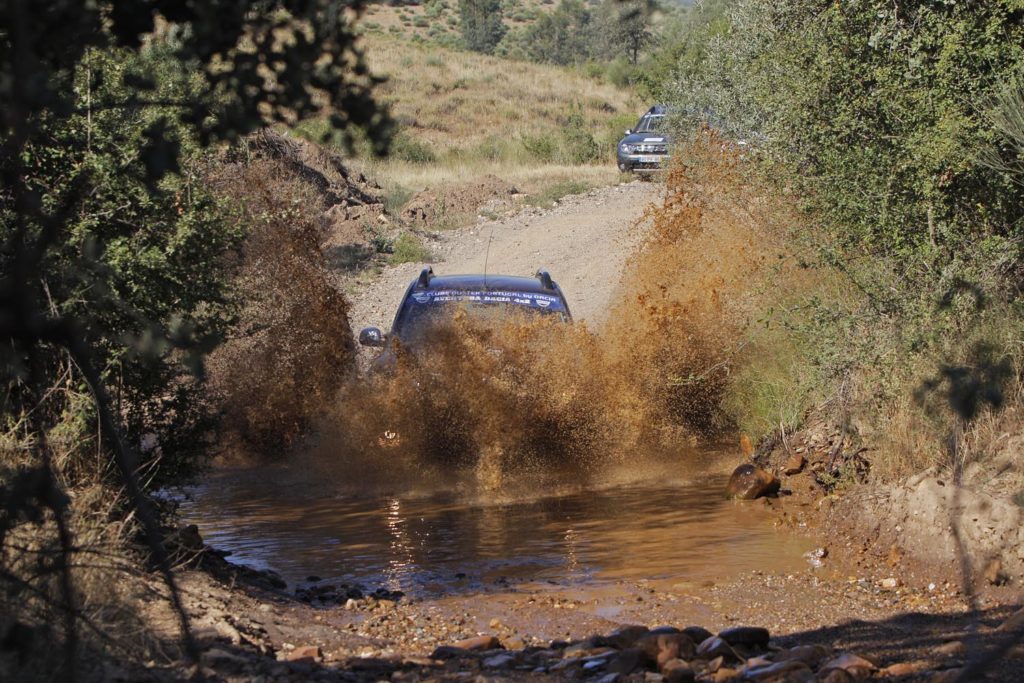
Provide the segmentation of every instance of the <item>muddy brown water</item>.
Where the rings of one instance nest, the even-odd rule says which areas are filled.
[[[232,562],[277,572],[293,587],[315,577],[426,596],[524,584],[566,586],[652,579],[690,583],[719,582],[752,571],[794,571],[807,566],[808,540],[775,530],[759,502],[727,501],[722,496],[725,479],[715,477],[694,481],[660,481],[575,491],[498,504],[446,494],[396,496],[333,491],[291,477],[286,468],[265,468],[221,471],[176,494],[184,520],[197,524],[207,544],[228,553]]]

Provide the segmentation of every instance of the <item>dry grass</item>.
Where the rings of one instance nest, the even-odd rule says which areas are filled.
[[[503,140],[560,129],[573,106],[580,106],[585,118],[596,134],[624,113],[634,120],[641,105],[632,92],[598,81],[567,68],[514,61],[474,53],[404,42],[377,36],[366,36],[364,45],[372,72],[390,79],[377,90],[414,137],[428,143],[441,153],[456,147],[467,151],[491,139]]]
[[[580,166],[524,164],[512,164],[505,162],[482,162],[478,164],[436,164],[427,166],[396,161],[377,161],[360,164],[367,175],[380,179],[387,189],[388,183],[415,190],[465,184],[484,176],[493,175],[513,184],[522,192],[531,194],[538,193],[553,184],[569,182],[582,182],[594,187],[612,184],[619,181],[620,175],[615,167],[586,165]]]
[[[361,147],[346,163],[378,181],[388,192],[393,211],[403,203],[395,200],[419,191],[459,186],[491,174],[511,183],[527,194],[545,193],[553,186],[575,183],[594,187],[618,182],[620,176],[614,164],[614,150],[624,128],[633,124],[643,106],[634,93],[590,78],[573,69],[515,61],[371,34],[363,42],[371,72],[389,79],[376,92],[390,107],[400,127],[389,159],[376,159]],[[571,164],[576,138],[567,134],[574,111],[578,122],[573,132],[594,137],[600,156],[593,163]],[[307,121],[297,128],[296,133],[318,140],[328,132],[323,121]]]

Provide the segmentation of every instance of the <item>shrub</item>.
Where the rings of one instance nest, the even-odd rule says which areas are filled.
[[[427,142],[418,140],[407,134],[403,133],[396,136],[393,141],[390,154],[394,158],[403,161],[420,164],[434,163],[436,160],[436,154]]]
[[[419,237],[410,232],[404,232],[395,240],[393,253],[388,260],[392,265],[404,263],[427,263],[433,258],[432,253]]]
[[[571,113],[563,130],[562,147],[562,160],[572,164],[582,164],[591,162],[600,158],[601,150],[590,131],[587,125],[581,109],[577,106]]]

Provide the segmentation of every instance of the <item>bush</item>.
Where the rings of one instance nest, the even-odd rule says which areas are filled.
[[[428,143],[414,138],[407,134],[403,133],[396,136],[392,143],[390,157],[403,161],[419,164],[425,164],[434,163],[437,158],[435,153]]]
[[[601,149],[588,128],[581,109],[577,107],[572,111],[564,128],[562,140],[563,149],[562,158],[564,162],[578,165],[595,161],[601,157]]]
[[[389,259],[389,263],[393,265],[404,263],[429,263],[433,257],[432,253],[419,237],[412,233],[408,232],[403,232],[397,239],[394,244],[394,250]]]
[[[546,163],[553,163],[558,158],[559,148],[559,143],[555,136],[551,133],[540,133],[535,135],[523,135],[521,138],[521,143],[523,147],[535,160]]]

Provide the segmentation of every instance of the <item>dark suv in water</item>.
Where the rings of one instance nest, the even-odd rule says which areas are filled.
[[[620,140],[617,147],[617,160],[619,170],[623,172],[642,173],[653,173],[666,167],[670,157],[669,149],[671,141],[664,132],[667,114],[666,108],[661,105],[655,105],[642,116],[634,128],[625,130],[625,137]]]
[[[436,276],[431,268],[426,268],[408,287],[394,319],[390,333],[386,335],[376,327],[363,328],[358,338],[361,345],[375,347],[389,347],[377,363],[387,365],[391,354],[391,342],[398,339],[404,347],[413,349],[425,342],[434,324],[450,319],[458,309],[464,308],[472,315],[501,315],[518,311],[536,315],[553,316],[564,322],[572,321],[567,302],[560,288],[547,271],[539,270],[534,278],[502,275],[464,275]]]

